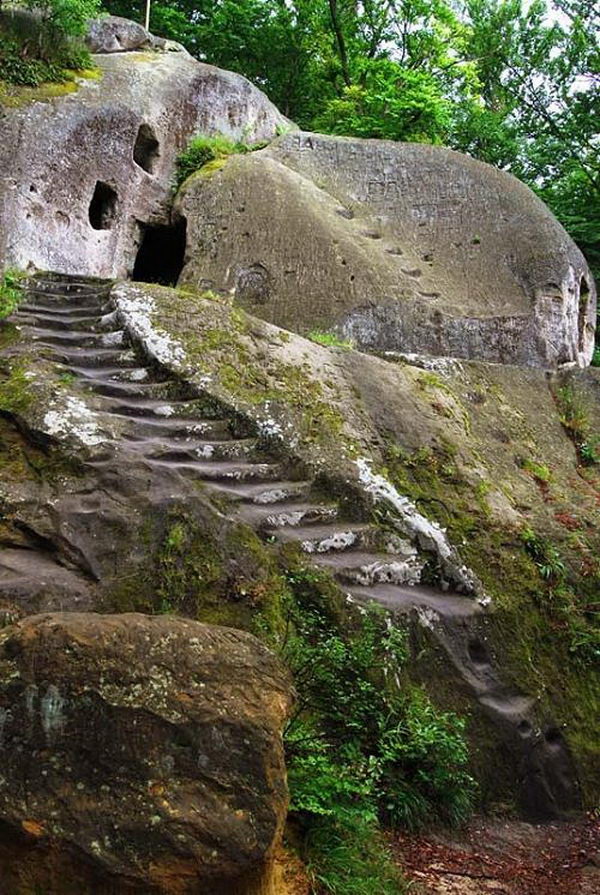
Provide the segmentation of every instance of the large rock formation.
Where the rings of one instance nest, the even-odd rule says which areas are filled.
[[[181,619],[135,615],[106,616],[68,613],[30,617],[0,631],[0,873],[3,892],[17,895],[41,890],[48,895],[85,892],[170,893],[268,893],[272,852],[282,828],[287,804],[281,730],[292,700],[288,677],[268,650],[249,634]]]
[[[185,186],[177,207],[188,222],[188,261],[181,281],[234,290],[238,303],[271,322],[298,331],[332,329],[367,349],[425,353],[551,368],[567,364],[587,365],[594,349],[595,292],[589,269],[580,251],[540,200],[515,178],[466,156],[435,146],[354,140],[292,132],[261,153],[235,158],[212,176],[197,175]]]
[[[36,94],[19,104],[2,108],[2,139],[0,143],[0,267],[34,268],[103,276],[131,274],[145,226],[168,223],[175,158],[195,133],[223,133],[235,139],[259,140],[271,138],[285,121],[268,99],[243,77],[198,62],[185,52],[147,50],[95,56],[99,77],[78,80],[76,92],[48,102],[35,102]],[[98,31],[106,37],[108,24]]]

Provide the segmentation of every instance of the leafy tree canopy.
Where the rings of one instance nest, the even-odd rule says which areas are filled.
[[[600,274],[600,141],[598,136],[600,60],[598,40],[600,14],[593,0],[364,0],[360,4],[347,0],[155,0],[152,12],[152,29],[181,42],[198,58],[242,73],[262,87],[282,111],[303,127],[337,134],[440,143],[465,152],[517,175],[540,194],[582,247]],[[109,11],[141,20],[143,12],[141,0],[104,0]],[[85,0],[60,0],[77,4]]]

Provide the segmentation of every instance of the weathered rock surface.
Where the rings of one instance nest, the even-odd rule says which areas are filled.
[[[102,276],[125,275],[132,271],[144,224],[168,223],[175,158],[193,134],[219,132],[236,139],[258,140],[272,138],[285,120],[263,94],[241,76],[197,62],[185,52],[147,50],[96,56],[100,78],[79,80],[77,92],[46,102],[24,102],[16,107],[3,107],[0,149],[0,268],[11,266]]]
[[[597,370],[581,371],[549,384],[542,370],[420,358],[395,362],[350,350],[326,348],[246,314],[228,299],[139,284],[118,284],[102,301],[98,285],[55,282],[47,277],[34,281],[32,297],[13,318],[22,335],[6,349],[0,395],[6,402],[5,464],[12,473],[0,482],[1,542],[6,547],[0,595],[25,609],[87,606],[168,606],[209,619],[246,625],[270,593],[268,551],[296,545],[316,567],[327,570],[355,601],[377,601],[393,615],[412,616],[428,645],[418,671],[435,689],[442,678],[453,695],[450,706],[473,713],[471,732],[482,758],[481,779],[489,773],[489,748],[502,755],[503,774],[486,783],[489,794],[518,799],[531,816],[554,816],[580,799],[570,750],[579,764],[585,800],[592,799],[598,784],[591,722],[598,680],[571,667],[568,638],[557,637],[540,614],[547,586],[524,550],[521,531],[529,528],[556,543],[578,589],[588,592],[597,549],[599,479],[594,469],[582,470],[556,404],[562,384],[595,420],[600,402]],[[25,441],[26,462],[13,458],[10,427],[16,425]],[[27,575],[29,556],[40,562],[43,574]],[[252,528],[274,545],[261,547]],[[229,544],[230,562],[221,555]]]
[[[126,18],[110,15],[90,22],[86,39],[87,46],[92,54],[100,54],[130,51],[142,48],[162,49],[165,44],[164,39],[156,38],[141,25]]]
[[[1,891],[15,895],[42,890],[49,895],[79,892],[176,893],[266,893],[269,864],[285,818],[287,794],[280,732],[292,702],[289,679],[272,654],[250,634],[182,619],[125,614],[120,616],[62,613],[29,617],[0,631],[0,841]]]
[[[466,156],[437,146],[347,139],[292,132],[260,153],[232,158],[223,169],[209,176],[200,173],[185,185],[177,207],[188,223],[188,258],[181,281],[235,291],[237,301],[253,313],[291,330],[332,329],[367,349],[426,353],[550,368],[567,364],[588,365],[593,351],[596,300],[594,283],[582,254],[541,201],[515,178]]]

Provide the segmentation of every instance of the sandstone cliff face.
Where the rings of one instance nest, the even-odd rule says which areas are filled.
[[[174,893],[256,893],[285,818],[287,797],[280,731],[292,700],[288,677],[268,650],[247,633],[176,618],[66,613],[31,617],[0,631],[0,753],[3,769],[0,784],[0,871],[3,891],[16,895],[42,890],[49,895],[86,892]]]
[[[77,92],[49,102],[29,102],[15,108],[2,107],[2,140],[0,146],[0,265],[104,276],[127,275],[132,270],[144,223],[168,223],[175,156],[195,133],[223,133],[235,139],[259,140],[272,138],[285,121],[268,99],[243,77],[195,61],[185,51],[149,50],[94,56],[101,73],[97,79],[79,79]]]
[[[181,281],[235,291],[237,301],[252,312],[288,329],[307,332],[317,327],[334,330],[364,349],[416,352],[548,368],[589,364],[593,349],[595,318],[595,290],[585,259],[557,221],[529,189],[507,174],[442,147],[345,139],[292,132],[261,153],[233,159],[213,176],[196,175],[184,188],[177,209],[188,221],[188,260]]]

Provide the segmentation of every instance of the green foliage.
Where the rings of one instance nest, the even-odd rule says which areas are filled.
[[[6,270],[0,281],[0,319],[9,316],[16,308],[22,296],[20,287],[20,283],[24,276],[21,272],[14,270]]]
[[[317,330],[313,330],[307,334],[307,338],[314,342],[327,347],[335,347],[345,349],[350,349],[354,348],[354,343],[350,340],[345,340],[333,333]]]
[[[327,817],[322,817],[312,823],[306,835],[307,868],[314,890],[323,891],[336,895],[402,895],[409,891],[409,886],[401,877],[376,826],[368,821],[355,818],[351,823],[341,824]]]
[[[600,628],[598,624],[598,590],[600,586],[600,579],[596,574],[589,583],[591,599],[587,598],[584,592],[576,594],[568,580],[568,571],[558,549],[547,539],[538,535],[529,527],[521,531],[521,539],[526,552],[533,561],[540,575],[547,587],[547,601],[546,605],[541,601],[541,608],[545,609],[549,621],[555,625],[556,621],[566,633],[568,638],[570,651],[574,658],[586,664],[600,662]]]
[[[281,652],[293,673],[299,694],[296,712],[286,732],[293,810],[345,821],[355,816],[371,821],[380,816],[397,825],[416,827],[435,821],[458,823],[468,815],[473,795],[473,782],[465,771],[468,757],[463,735],[464,723],[453,715],[439,712],[420,689],[407,685],[401,689],[393,682],[408,660],[407,632],[386,622],[385,617],[374,609],[362,614],[354,629],[343,634],[331,613],[315,572],[299,570],[288,577],[295,597],[289,603],[288,632]]]
[[[285,735],[292,818],[305,832],[305,857],[312,874],[326,892],[348,895],[377,895],[404,891],[378,834],[378,822],[415,829],[434,823],[460,823],[469,816],[475,792],[474,782],[467,772],[468,755],[464,737],[464,722],[453,714],[440,712],[421,689],[400,679],[409,657],[407,631],[389,623],[381,610],[362,611],[353,621],[343,621],[322,574],[300,567],[288,573],[290,592],[287,597],[285,630],[279,632],[276,645],[293,674],[298,697],[295,713],[288,723]]]
[[[548,540],[537,535],[532,529],[526,528],[521,533],[521,538],[527,553],[533,560],[543,578],[558,584],[563,583],[565,578],[565,566],[558,551]]]
[[[235,142],[222,135],[209,136],[199,135],[191,139],[187,147],[178,157],[176,163],[176,176],[175,185],[177,190],[189,176],[213,163],[218,164],[234,154],[244,154],[265,147],[265,143],[251,145],[241,142]]]
[[[525,459],[522,464],[523,469],[530,473],[531,473],[538,482],[547,483],[551,480],[552,476],[551,472],[547,465],[538,463],[529,459]]]
[[[18,86],[37,87],[46,82],[63,83],[73,77],[70,70],[81,70],[91,65],[91,57],[81,40],[88,19],[99,13],[99,0],[43,0],[25,4],[26,10],[16,7],[0,12],[0,80]]]
[[[575,444],[581,462],[585,465],[591,465],[600,463],[600,437],[593,432],[587,411],[571,386],[565,386],[559,390],[556,401],[560,412],[560,419],[562,424]]]

